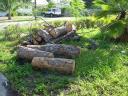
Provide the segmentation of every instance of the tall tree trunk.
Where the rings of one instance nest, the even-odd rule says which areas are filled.
[[[119,20],[125,19],[126,15],[126,11],[121,11],[119,15],[118,21]]]
[[[37,5],[37,1],[35,0],[35,10],[34,8],[35,12],[34,14],[35,16],[35,20],[37,20],[37,11],[36,13]]]
[[[11,11],[9,9],[8,16],[8,20],[11,20]]]

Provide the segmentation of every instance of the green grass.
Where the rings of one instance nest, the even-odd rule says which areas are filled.
[[[91,28],[92,29],[82,29],[77,32],[82,36],[80,41],[64,41],[65,44],[69,44],[76,45],[82,47],[80,56],[74,58],[76,61],[76,68],[74,74],[70,75],[63,75],[56,72],[45,71],[41,70],[36,70],[32,68],[31,63],[27,63],[23,64],[23,61],[18,62],[16,58],[16,52],[15,45],[17,41],[17,39],[11,41],[7,40],[3,41],[2,39],[0,42],[0,71],[6,75],[10,81],[12,85],[18,92],[24,96],[34,96],[38,94],[38,95],[43,96],[128,96],[128,47],[128,43],[119,43],[104,39],[99,35],[100,33],[99,29],[95,29]],[[99,47],[95,50],[88,50],[85,46],[89,44],[88,43],[85,38],[92,38],[96,40],[99,44]],[[2,34],[0,34],[0,38],[3,38]],[[85,33],[87,32],[92,32],[90,33]]]

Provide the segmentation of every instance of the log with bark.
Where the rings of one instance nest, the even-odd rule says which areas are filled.
[[[49,42],[52,38],[52,36],[45,30],[38,30],[37,35],[41,37],[45,42]]]
[[[53,53],[48,52],[44,51],[41,51],[37,49],[28,48],[28,47],[19,46],[18,48],[17,55],[18,57],[23,59],[32,60],[34,56],[35,57],[47,57],[51,58],[54,57]]]
[[[65,26],[60,26],[62,27],[58,27],[53,29],[49,31],[49,33],[53,38],[57,38],[58,37],[66,34],[68,30],[67,30]]]
[[[61,55],[67,57],[71,57],[71,58],[79,55],[80,53],[80,48],[70,45],[58,44],[49,44],[45,45],[27,45],[27,47],[40,50],[43,51],[45,51],[50,52],[55,54],[53,55],[58,55],[56,56]]]
[[[51,33],[49,34],[55,38],[62,36],[68,33],[69,32],[77,30],[76,29],[74,25],[69,21],[67,22],[65,22],[65,24],[63,26],[55,28],[53,28],[49,31],[47,32]]]
[[[32,66],[36,68],[43,69],[47,69],[59,71],[60,73],[69,74],[73,73],[75,68],[75,61],[70,59],[57,58],[53,58],[41,57],[34,57],[32,61]]]
[[[75,35],[76,37],[76,35],[75,31],[74,31],[67,33],[67,34],[57,38],[52,40],[51,42],[54,43],[58,43],[62,41],[63,40],[70,40],[74,38]]]

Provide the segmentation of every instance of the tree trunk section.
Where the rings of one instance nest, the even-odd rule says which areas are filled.
[[[49,33],[45,30],[39,30],[37,33],[37,35],[41,37],[45,42],[50,42],[50,41],[52,38]]]
[[[73,32],[70,32],[65,35],[52,40],[52,42],[57,43],[58,43],[63,40],[69,40],[74,39],[72,38],[76,35],[75,31],[71,31]]]
[[[50,52],[55,54],[53,55],[60,55],[68,57],[74,57],[79,55],[80,53],[80,48],[70,45],[58,44],[48,44],[46,45],[27,45],[27,47],[37,49],[43,51],[45,51]]]
[[[68,74],[70,74],[74,72],[75,66],[75,61],[70,59],[55,58],[40,57],[34,57],[32,61],[32,66],[40,69],[46,69],[55,70],[61,73]]]
[[[8,20],[11,20],[11,12],[9,10],[8,16]]]
[[[44,51],[42,51],[35,49],[25,47],[21,46],[19,46],[17,53],[17,55],[19,58],[31,60],[34,58],[32,57],[50,57],[48,58],[54,57],[53,53],[48,52]]]
[[[65,26],[60,26],[62,27],[58,27],[50,31],[49,33],[53,38],[57,38],[58,37],[66,34],[67,32],[67,30]]]

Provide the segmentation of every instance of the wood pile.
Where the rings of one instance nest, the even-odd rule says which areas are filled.
[[[26,59],[27,60],[31,60],[32,62],[32,66],[36,68],[43,69],[55,70],[61,73],[68,74],[70,74],[74,72],[75,68],[75,60],[71,59],[72,58],[80,55],[80,48],[76,47],[76,46],[60,44],[55,44],[58,43],[62,40],[72,39],[76,38],[78,39],[79,37],[76,33],[76,28],[70,23],[68,22],[63,25],[63,26],[55,28],[52,26],[48,26],[44,29],[42,29],[36,30],[36,32],[30,35],[27,41],[24,41],[18,48],[17,54],[18,58]]]
[[[76,33],[76,27],[72,24],[68,22],[63,25],[59,27],[55,28],[52,26],[46,26],[46,28],[44,29],[39,29],[33,30],[35,31],[31,34],[30,35],[27,40],[28,41],[24,41],[21,45],[25,46],[26,45],[43,45],[49,43],[58,43],[63,40],[72,39],[77,38],[75,37],[79,38],[79,37]]]

